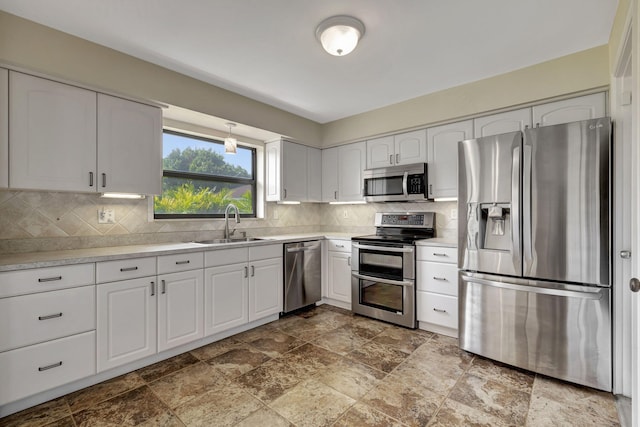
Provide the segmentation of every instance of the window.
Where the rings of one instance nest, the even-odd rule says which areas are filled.
[[[230,202],[237,206],[242,217],[256,217],[256,149],[238,146],[237,155],[224,154],[224,144],[220,141],[169,131],[163,131],[163,172],[162,195],[154,197],[154,219],[179,218],[222,218],[226,207]]]

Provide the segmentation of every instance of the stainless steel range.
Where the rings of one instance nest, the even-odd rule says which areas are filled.
[[[352,312],[410,328],[417,328],[415,303],[416,299],[415,280],[415,241],[435,237],[435,212],[406,212],[404,213],[375,213],[376,235],[352,237]]]

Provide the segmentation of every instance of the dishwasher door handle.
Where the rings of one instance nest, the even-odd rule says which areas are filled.
[[[287,253],[303,252],[306,251],[316,250],[320,249],[320,245],[316,245],[314,246],[305,247],[293,248],[288,248],[286,249]]]

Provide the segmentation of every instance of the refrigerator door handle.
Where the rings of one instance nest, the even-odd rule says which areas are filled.
[[[521,249],[521,243],[520,238],[521,234],[520,205],[520,185],[521,149],[519,145],[513,149],[512,156],[511,203],[511,241],[513,253],[512,254],[512,260],[516,273],[522,274]]]
[[[593,287],[584,287],[584,290],[572,290],[556,289],[508,283],[485,279],[480,278],[463,276],[463,280],[474,283],[506,289],[530,293],[568,297],[587,299],[597,300],[601,299],[601,288]]]
[[[531,177],[532,163],[531,146],[526,145],[526,139],[523,148],[523,163],[522,186],[522,208],[523,214],[522,218],[523,254],[523,275],[531,274],[530,267],[533,261],[532,227],[531,204],[532,191],[531,184],[532,184]],[[525,140],[527,134],[525,132]]]

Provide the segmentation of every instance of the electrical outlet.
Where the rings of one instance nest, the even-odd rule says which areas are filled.
[[[101,224],[114,224],[115,222],[115,214],[113,209],[108,209],[102,208],[98,210],[98,223]]]
[[[343,212],[343,218],[347,219],[349,217],[348,212],[348,211],[346,208]]]
[[[457,208],[453,208],[455,209],[451,209],[450,213],[450,217],[452,220],[456,220],[458,216],[458,212]]]

